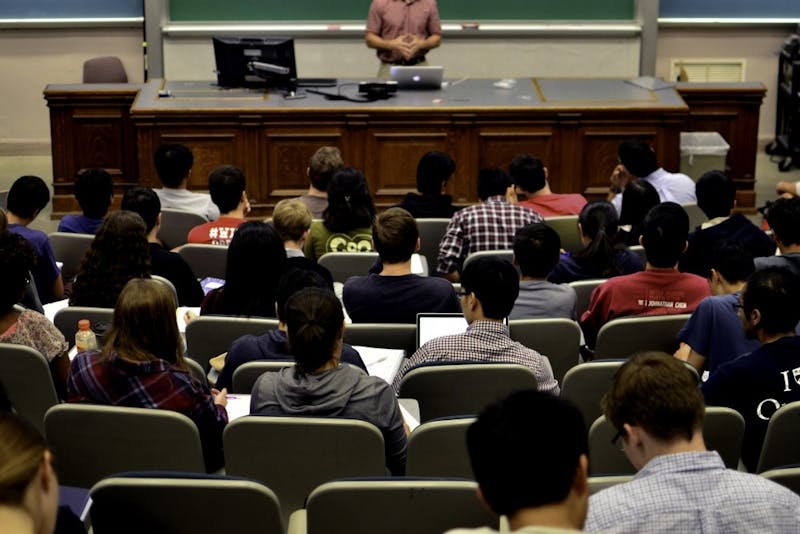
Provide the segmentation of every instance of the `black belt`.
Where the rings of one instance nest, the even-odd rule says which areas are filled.
[[[426,60],[426,56],[421,56],[414,58],[406,60],[407,59],[403,59],[395,61],[389,62],[390,65],[401,66],[413,66],[423,62]]]

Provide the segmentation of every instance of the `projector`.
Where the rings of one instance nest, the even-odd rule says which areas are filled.
[[[363,81],[358,83],[358,91],[360,94],[364,94],[371,99],[388,99],[393,94],[397,93],[397,82],[393,81],[373,81],[369,82]]]

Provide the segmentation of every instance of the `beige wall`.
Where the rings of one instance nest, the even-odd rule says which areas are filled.
[[[80,83],[82,79],[82,65],[85,60],[93,57],[111,55],[120,57],[131,82],[143,82],[144,62],[142,48],[142,30],[135,28],[97,29],[50,29],[0,30],[0,123],[0,153],[24,154],[29,153],[49,153],[50,132],[48,110],[43,95],[43,88],[50,83]]]

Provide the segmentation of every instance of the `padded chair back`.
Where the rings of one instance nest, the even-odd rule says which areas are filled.
[[[513,260],[513,250],[485,250],[471,253],[466,257],[461,268],[461,272],[472,262],[480,258],[487,257],[501,259],[505,260],[512,264]]]
[[[220,477],[210,478],[188,478],[156,476],[132,476],[126,475],[107,478],[97,483],[90,491],[92,502],[90,513],[93,532],[97,534],[138,534],[146,532],[168,532],[172,534],[195,534],[203,532],[250,532],[283,533],[278,497],[267,487],[257,482]]]
[[[344,282],[352,276],[363,276],[368,274],[369,270],[378,258],[378,253],[374,252],[334,252],[325,254],[319,258],[318,262],[320,266],[327,268],[332,274],[334,282]]]
[[[549,359],[556,380],[561,383],[567,371],[579,363],[579,352],[581,341],[581,330],[576,322],[565,318],[555,318],[551,319],[522,319],[509,321],[510,337],[526,346],[535,350]]]
[[[688,216],[690,225],[689,228],[691,233],[693,231],[704,222],[706,222],[708,219],[706,215],[700,208],[696,203],[688,203],[680,205],[684,208]]]
[[[307,525],[307,534],[347,533],[352,534],[404,534],[412,532],[416,534],[438,534],[456,528],[498,527],[498,518],[482,505],[477,496],[477,484],[471,481],[449,480],[417,480],[387,479],[386,480],[338,481],[327,483],[315,489],[309,497],[306,513]]]
[[[107,476],[125,471],[156,470],[203,473],[205,469],[199,433],[195,423],[185,415],[167,410],[105,406],[85,404],[60,404],[49,409],[45,416],[45,435],[57,461],[60,482],[65,485],[89,488]]]
[[[456,418],[430,421],[415,428],[408,440],[406,472],[407,476],[434,477],[452,477],[470,479],[474,479],[473,473],[466,444],[466,436],[467,428],[477,419],[473,418]]]
[[[577,298],[576,307],[577,316],[579,320],[584,312],[588,310],[592,291],[598,286],[606,281],[606,279],[588,279],[571,282],[568,284],[575,290]]]
[[[745,429],[745,422],[743,417],[735,410],[726,407],[706,406],[703,430],[704,439],[707,449],[717,451],[728,468],[736,470],[739,466],[742,445]]]
[[[626,317],[615,319],[603,325],[598,333],[595,348],[595,359],[625,358],[637,352],[646,350],[661,351],[673,354],[678,347],[677,334],[689,318],[690,314]]]
[[[28,270],[28,283],[27,283],[22,297],[19,303],[25,308],[44,314],[44,310],[38,292],[32,272]]]
[[[405,350],[408,357],[416,351],[416,324],[384,323],[357,323],[346,325],[344,333],[344,342],[353,345]]]
[[[760,475],[785,487],[800,495],[800,467],[788,467],[784,468],[772,469],[771,470],[760,473]]]
[[[517,364],[488,364],[427,365],[414,368],[403,377],[398,394],[399,398],[413,398],[419,401],[421,423],[436,418],[463,415],[472,415],[480,413],[486,405],[505,397],[515,391],[537,388],[536,377],[531,369]]]
[[[420,218],[416,220],[420,239],[420,248],[419,252],[422,256],[426,257],[431,271],[435,271],[438,259],[439,247],[442,238],[450,221],[448,218]]]
[[[55,259],[63,264],[61,272],[63,280],[66,282],[72,280],[77,273],[83,258],[93,242],[95,236],[90,234],[80,234],[60,232],[53,232],[48,235]]]
[[[613,382],[613,377],[617,370],[624,362],[622,359],[614,361],[595,361],[581,364],[574,367],[566,373],[561,386],[561,396],[576,405],[580,410],[587,425],[596,420],[602,413],[600,402],[601,398],[610,388]]]
[[[590,454],[589,469],[590,476],[623,475],[634,475],[636,470],[619,446],[615,446],[611,442],[617,431],[602,414],[592,424],[589,430],[589,450]]]
[[[760,473],[777,467],[800,463],[800,449],[797,444],[800,440],[800,400],[785,405],[778,409],[769,421],[756,472]]]
[[[592,476],[588,478],[589,494],[592,495],[598,492],[618,484],[627,483],[634,477],[630,475],[612,475],[610,476]]]
[[[204,369],[208,369],[210,359],[222,353],[227,352],[233,341],[246,334],[261,335],[276,328],[278,323],[277,319],[228,317],[224,316],[199,316],[187,324],[185,333],[187,346],[187,355],[199,363]]]
[[[294,366],[294,361],[251,361],[237,367],[233,374],[231,393],[246,394],[250,394],[257,379],[263,374],[267,372],[276,372],[286,367]]]
[[[43,355],[33,348],[21,345],[6,343],[0,343],[0,381],[5,389],[9,399],[19,415],[43,433],[44,427],[44,417],[47,410],[59,403],[48,362]]]
[[[292,511],[303,508],[306,497],[313,489],[324,482],[343,477],[382,476],[386,473],[383,435],[376,427],[364,421],[332,418],[247,416],[234,420],[225,428],[223,436],[227,474],[257,480],[268,485],[278,495],[285,522]]]
[[[224,279],[227,259],[228,247],[220,245],[196,244],[187,243],[179,249],[179,253],[191,268],[196,278],[202,279],[209,277]]]
[[[207,218],[197,213],[185,210],[175,209],[163,208],[161,212],[161,227],[157,236],[168,250],[186,244],[189,231],[196,226],[208,222]]]
[[[0,190],[0,209],[5,210],[3,211],[7,210],[7,199],[9,191],[10,190],[6,189],[4,190]]]
[[[633,245],[635,246],[631,246],[627,247],[629,251],[636,253],[640,260],[644,263],[646,262],[646,254],[643,246],[639,245]]]
[[[207,376],[202,366],[197,362],[188,357],[183,359],[184,360],[192,377],[196,378],[198,380],[203,384],[208,385],[208,381]]]
[[[105,56],[90,59],[85,61],[83,65],[83,83],[128,83],[128,78],[125,69],[120,59],[115,56]]]
[[[583,248],[582,238],[578,225],[578,215],[569,215],[565,216],[560,216],[545,218],[545,223],[553,228],[559,235],[561,242],[561,247],[568,252],[575,252]]]
[[[100,323],[111,325],[113,318],[113,308],[102,308],[75,306],[70,306],[61,309],[56,312],[53,321],[56,327],[62,332],[71,349],[75,344],[75,335],[78,330],[78,322],[83,319],[89,320],[94,330],[95,324]]]

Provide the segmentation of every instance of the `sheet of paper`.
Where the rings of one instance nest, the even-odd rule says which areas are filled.
[[[403,418],[411,431],[420,425],[420,419],[419,404],[416,399],[406,398],[399,398],[398,401]]]
[[[69,303],[69,299],[64,299],[57,301],[53,302],[43,305],[44,314],[52,323],[54,320],[55,314],[61,309],[68,307]]]
[[[405,355],[405,351],[401,349],[391,349],[362,346],[354,346],[353,348],[358,351],[367,368],[369,374],[378,377],[391,384],[400,367]]]
[[[200,316],[200,307],[195,307],[181,306],[176,309],[176,316],[178,327],[180,333],[185,333],[186,327],[186,313],[189,312],[196,316]]]
[[[229,422],[233,421],[241,417],[249,415],[251,395],[247,394],[229,394],[227,397],[227,404],[226,409],[228,414]]]

